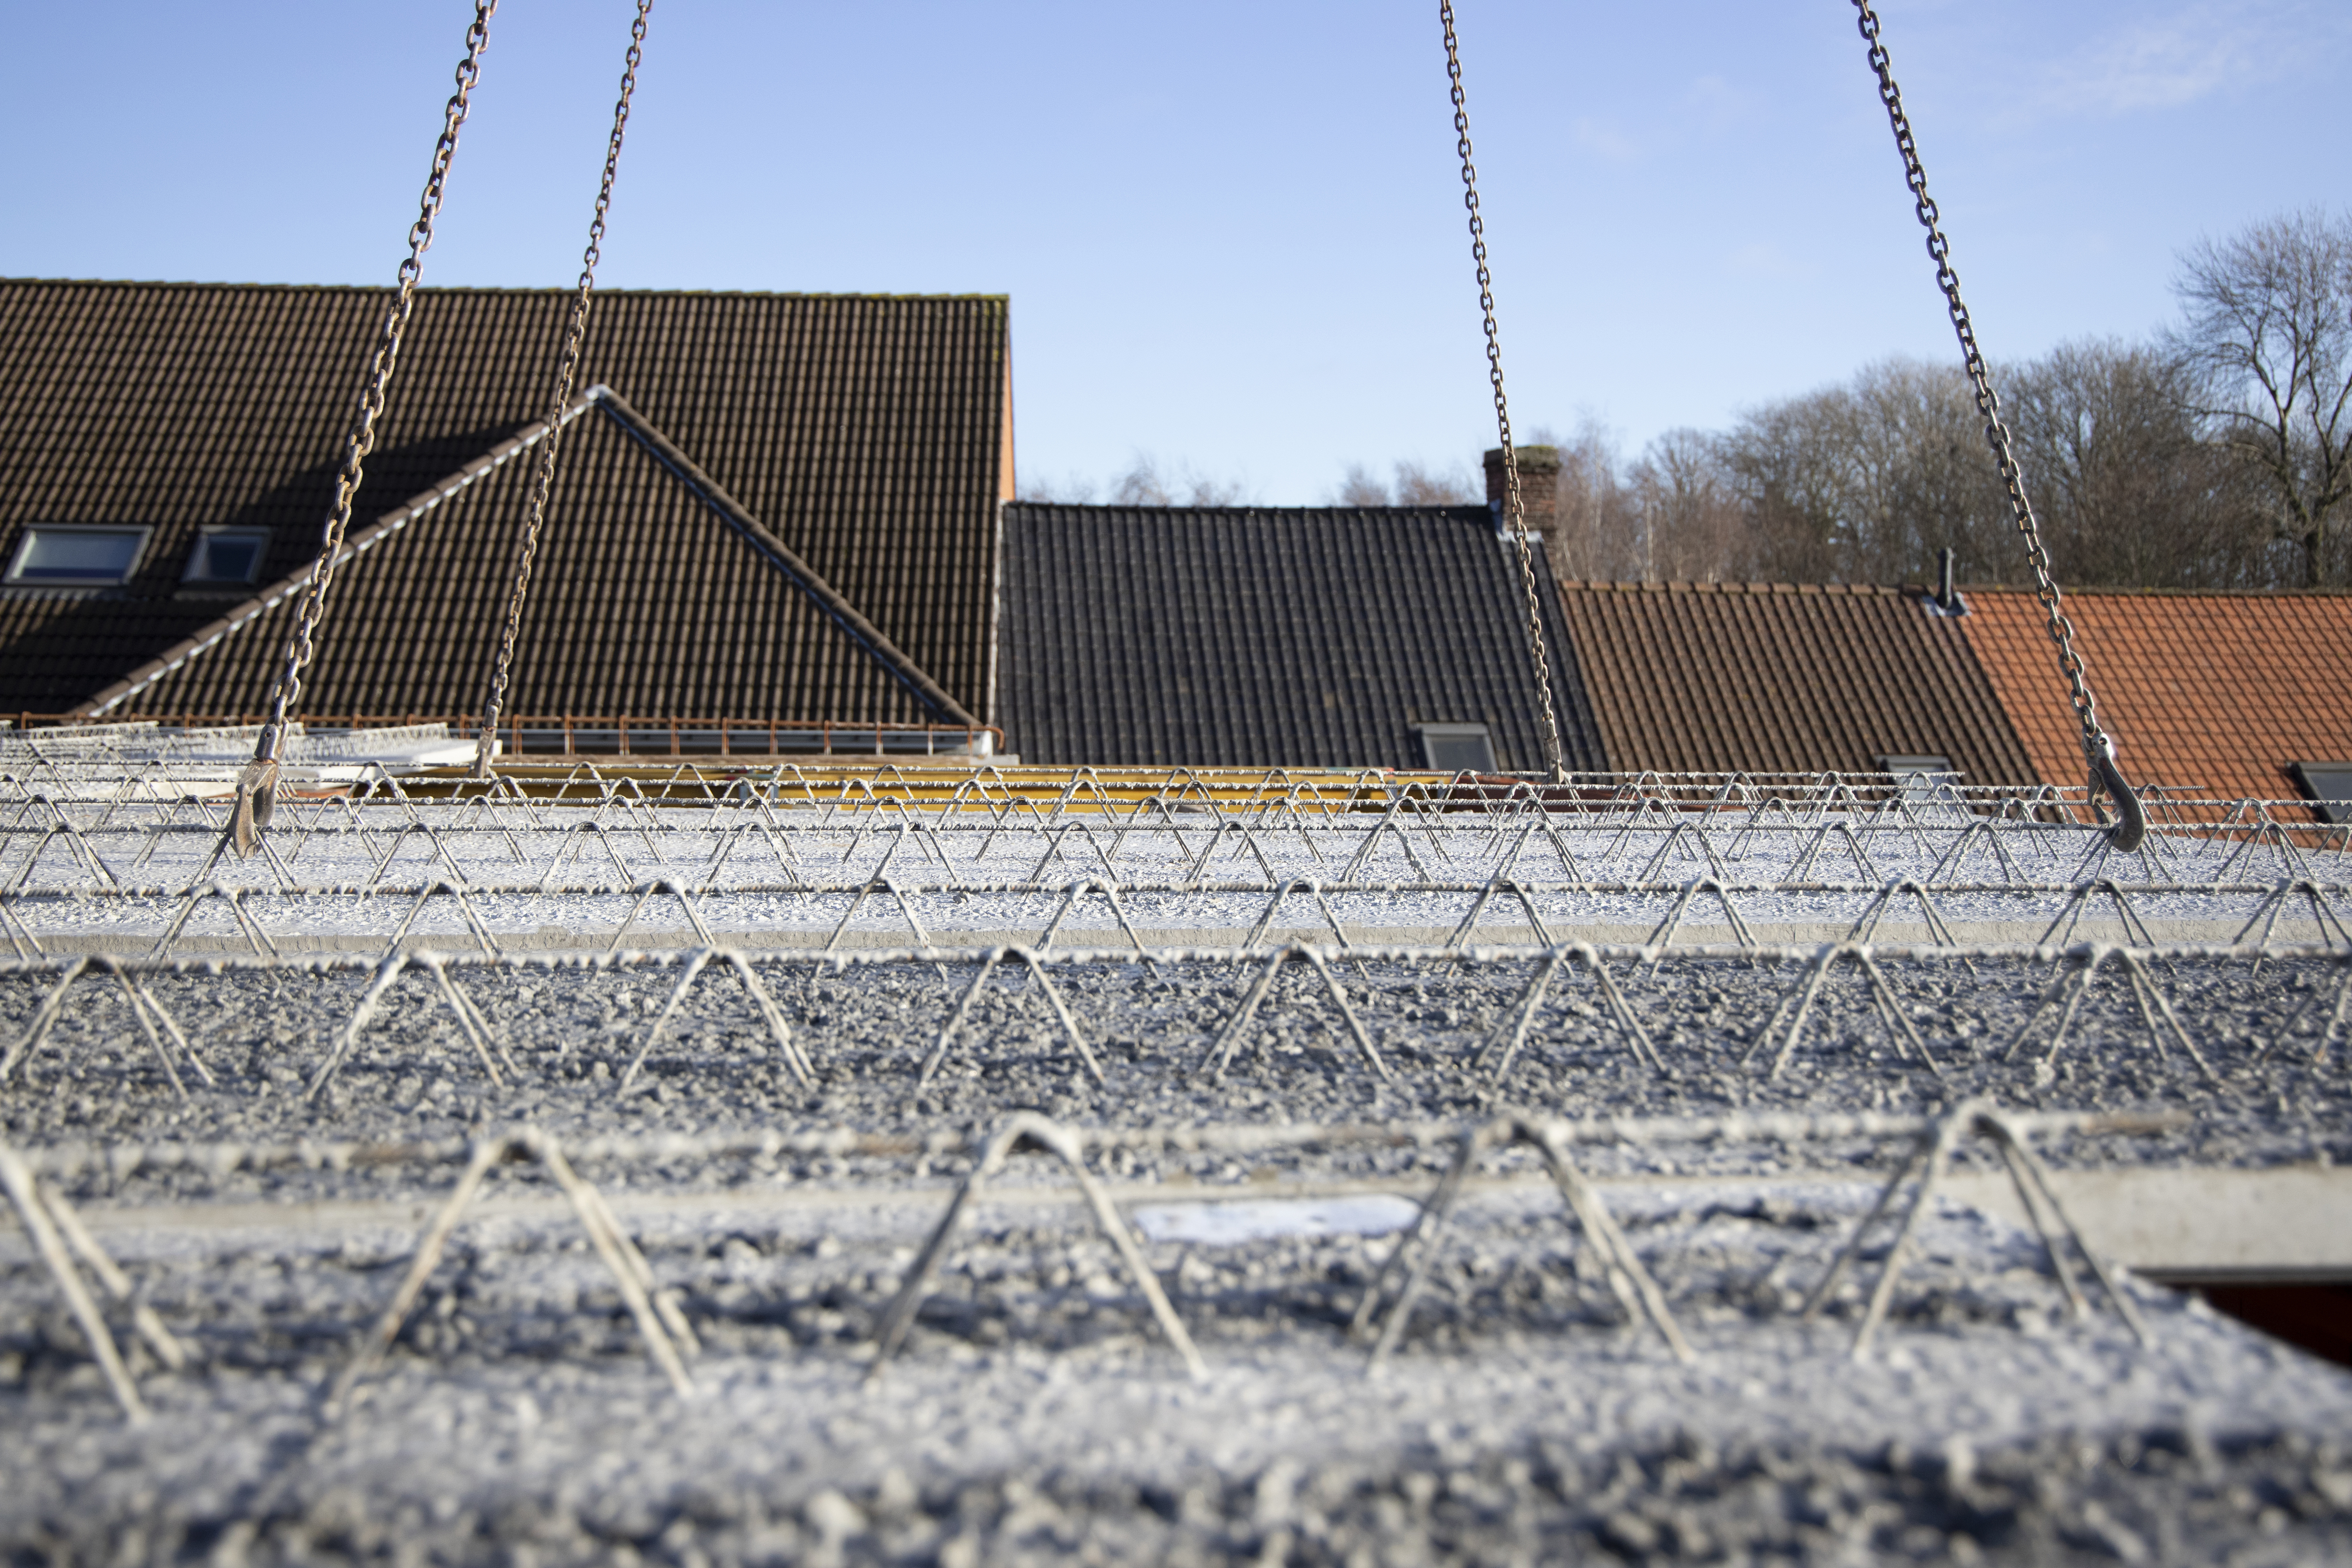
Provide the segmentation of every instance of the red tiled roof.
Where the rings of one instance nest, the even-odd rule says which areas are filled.
[[[2063,602],[2100,710],[2129,782],[2197,786],[2220,798],[2297,799],[2300,794],[2285,765],[2294,761],[2352,761],[2352,595],[2336,593],[2212,594],[2089,590],[2066,593]],[[1976,587],[1964,593],[1971,613],[1958,620],[2042,781],[2078,785],[2084,780],[2078,730],[2037,600],[2027,591]]]
[[[1570,583],[1560,589],[1577,658],[1611,767],[1622,771],[1869,772],[1885,754],[1947,756],[1971,784],[2031,783],[2031,765],[1955,620],[1931,612],[1916,595],[1876,586]]]
[[[273,531],[258,583],[299,570],[313,552],[386,289],[0,279],[0,562],[28,522],[144,523],[155,530],[141,566],[123,589],[70,596],[0,590],[0,711],[72,708],[210,623],[245,595],[183,591],[179,580],[202,524],[266,525]],[[1000,297],[914,298],[611,291],[598,294],[578,384],[613,386],[967,710],[982,708],[987,685],[996,503],[1011,494],[1008,301]],[[543,416],[570,289],[421,289],[354,523],[357,531]],[[631,637],[625,593],[583,615],[597,634],[554,649],[562,690],[660,690],[671,641]],[[642,584],[663,551],[711,549],[697,567],[720,595],[659,610],[723,642],[738,629],[724,585],[736,548],[727,529],[699,526],[598,561]],[[679,499],[640,463],[598,507],[596,540],[633,539],[629,497]],[[817,683],[772,692],[782,707],[844,719],[863,691]],[[467,548],[486,562],[508,556],[521,510],[509,495],[473,524],[498,536]],[[384,710],[443,707],[397,688],[407,668],[395,660],[374,677]],[[560,500],[548,523],[551,549],[587,542]],[[737,716],[730,680],[712,671],[696,700]],[[418,681],[442,690],[477,689],[484,675],[425,674]],[[222,688],[219,708],[251,710],[261,692]],[[593,476],[587,450],[626,441],[607,430],[583,440],[581,476]],[[751,655],[713,647],[715,666]]]

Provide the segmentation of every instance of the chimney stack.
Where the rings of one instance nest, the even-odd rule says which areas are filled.
[[[1547,552],[1556,571],[1561,559],[1554,542],[1558,523],[1559,475],[1562,466],[1557,447],[1548,446],[1517,446],[1515,449],[1524,521],[1533,541]],[[1495,512],[1498,528],[1508,537],[1506,473],[1502,448],[1487,449],[1484,458],[1488,504]]]

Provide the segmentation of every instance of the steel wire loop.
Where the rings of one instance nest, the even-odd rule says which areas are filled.
[[[473,776],[488,777],[499,719],[508,693],[520,630],[565,421],[563,417],[582,357],[597,265],[642,52],[651,0],[638,0],[597,195],[539,453],[495,662],[484,704]]]
[[[478,0],[466,36],[466,51],[455,73],[456,90],[449,99],[416,218],[408,234],[409,253],[397,268],[395,295],[386,309],[367,381],[355,413],[319,552],[312,563],[271,693],[253,760],[239,781],[231,836],[240,855],[250,855],[272,816],[277,784],[278,754],[289,712],[299,702],[302,671],[315,653],[315,636],[337,566],[396,365],[403,333],[411,315],[423,255],[431,246],[460,131],[470,110],[470,94],[478,83],[488,24],[499,0]]]
[[[1506,484],[1506,515],[1515,540],[1522,588],[1529,648],[1538,689],[1540,730],[1550,782],[1565,783],[1566,772],[1555,710],[1546,641],[1541,624],[1539,593],[1533,568],[1500,355],[1488,252],[1485,239],[1452,2],[1440,0],[1452,104],[1483,321],[1486,356],[1503,457]]]
[[[2094,795],[2104,790],[2114,799],[2124,818],[2115,834],[2118,848],[2135,848],[2145,831],[2145,814],[2115,763],[2115,745],[2099,721],[2084,659],[2074,644],[2074,627],[2063,610],[2063,601],[2012,447],[2012,441],[1950,258],[1950,242],[1941,229],[1939,209],[1930,195],[1916,140],[1891,68],[1891,56],[1880,38],[1881,25],[1871,0],[1854,0],[1858,24],[1888,117],[1931,259],[1963,357],[1963,363],[2032,574],[2035,588],[2081,729],[2081,739]]]

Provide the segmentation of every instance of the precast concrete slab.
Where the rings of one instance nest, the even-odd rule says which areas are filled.
[[[2130,1276],[2336,1279],[2351,1261],[2352,962],[2345,836],[2280,803],[2166,802],[2145,849],[2117,855],[2063,791],[1916,796],[1897,781],[1580,780],[1566,791],[1508,781],[631,768],[532,772],[518,784],[369,775],[337,798],[288,801],[252,859],[224,853],[226,818],[158,764],[107,780],[79,763],[0,786],[0,1129],[31,1240],[0,1240],[1,1541],[84,1556],[496,1556],[973,1561],[1089,1553],[1097,1558],[2024,1556],[2315,1561],[2352,1551],[2352,1380]]]

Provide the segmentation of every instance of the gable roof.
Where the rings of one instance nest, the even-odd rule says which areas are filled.
[[[141,522],[154,530],[141,566],[122,590],[63,594],[0,590],[0,710],[74,708],[218,618],[245,594],[188,594],[178,582],[204,524],[270,527],[263,584],[301,570],[314,552],[359,383],[389,290],[331,288],[0,280],[0,552],[12,551],[26,522]],[[610,384],[965,710],[979,710],[986,683],[995,503],[1012,489],[1008,303],[1001,297],[899,298],[605,291],[596,297],[581,381]],[[353,526],[356,532],[541,419],[570,290],[420,289]],[[620,689],[584,647],[567,689]],[[801,717],[866,717],[821,710],[832,695],[820,687],[791,697]],[[723,597],[697,610],[716,637],[733,632]],[[261,694],[221,688],[221,710],[253,709]],[[569,489],[548,522],[551,548],[566,535]],[[709,700],[734,712],[725,684],[704,683]],[[651,667],[628,679],[651,692],[662,682]],[[499,518],[519,527],[520,501],[511,497]],[[485,666],[459,707],[478,703]]]
[[[2327,592],[2207,593],[2084,590],[2067,592],[2063,603],[2126,776],[2130,782],[2196,786],[2217,798],[2297,799],[2301,793],[2286,768],[2292,761],[2352,761],[2352,595]],[[2024,589],[1971,588],[1964,594],[1972,613],[1958,621],[2015,725],[2039,778],[2053,784],[2081,784],[2084,773],[2078,728],[2036,598]]]
[[[1414,723],[1484,722],[1506,770],[1541,768],[1537,689],[1526,645],[1518,571],[1485,508],[1381,509],[1141,508],[1014,503],[1004,508],[1001,712],[1008,749],[1041,763],[1423,767]],[[1604,767],[1561,623],[1548,614],[1555,694],[1569,767]],[[1549,588],[1549,572],[1538,552],[1539,585]]]
[[[1878,586],[1567,583],[1559,590],[1593,713],[1612,766],[1622,771],[1797,773],[1874,771],[1885,755],[1945,755],[1970,784],[2032,783],[2032,765],[1956,619],[1936,613],[1917,595]]]
[[[953,699],[615,393],[596,386],[573,400],[549,510],[564,524],[544,531],[518,642],[509,713],[876,719],[901,722],[976,723]],[[531,464],[513,463],[545,436],[541,421],[346,540],[305,689],[305,710],[322,714],[477,711],[501,628]],[[239,698],[268,688],[309,576],[307,567],[284,578],[89,700],[85,711],[236,712]]]

